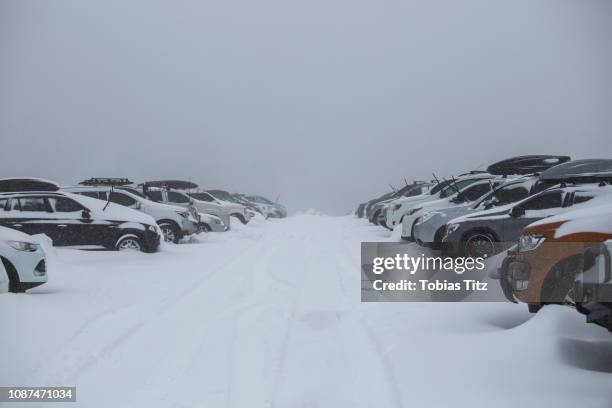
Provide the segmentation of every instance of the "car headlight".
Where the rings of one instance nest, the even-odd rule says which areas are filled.
[[[422,209],[422,207],[419,207],[411,209],[408,213],[408,215],[412,215],[414,214]]]
[[[518,247],[518,251],[521,252],[531,251],[535,249],[543,243],[546,237],[540,234],[528,234],[520,236]]]
[[[186,219],[189,217],[189,212],[183,211],[176,211],[177,215],[178,214],[182,217]]]
[[[38,250],[39,246],[39,244],[31,243],[32,242],[12,241],[7,241],[7,242],[10,246],[16,250],[30,252],[34,252]]]

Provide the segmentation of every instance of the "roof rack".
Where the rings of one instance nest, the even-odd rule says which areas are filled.
[[[565,163],[551,168],[541,173],[540,178],[543,181],[563,181],[592,182],[607,181],[612,180],[612,159],[586,159],[582,160],[577,160]]]
[[[90,178],[90,179],[79,182],[80,185],[89,186],[124,186],[133,184],[134,183],[127,178]]]
[[[190,181],[178,180],[159,180],[155,181],[147,181],[142,183],[137,186],[142,187],[154,187],[168,189],[186,190],[199,188],[197,184]]]

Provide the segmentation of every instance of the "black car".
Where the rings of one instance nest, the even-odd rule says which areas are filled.
[[[94,247],[121,250],[132,249],[147,252],[155,252],[159,246],[160,234],[154,220],[147,215],[112,203],[68,193],[46,191],[37,192],[0,193],[0,225],[11,228],[30,234],[44,234],[52,239],[54,246]]]

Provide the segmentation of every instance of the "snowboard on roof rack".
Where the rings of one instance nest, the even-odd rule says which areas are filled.
[[[146,181],[138,186],[143,186],[161,188],[170,189],[185,190],[198,188],[197,184],[189,181],[177,180],[160,180],[156,181]]]
[[[554,166],[567,162],[572,159],[568,156],[546,155],[527,155],[523,156],[519,156],[503,160],[490,165],[487,170],[490,174],[497,175],[516,175],[540,173]]]
[[[12,178],[0,179],[0,192],[24,192],[35,191],[39,192],[58,191],[60,186],[55,182],[43,179],[22,177],[23,178]]]

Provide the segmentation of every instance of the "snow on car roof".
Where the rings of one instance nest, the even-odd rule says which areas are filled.
[[[571,222],[571,225],[567,227],[560,227],[561,232],[557,231],[556,235],[562,236],[575,232],[608,232],[612,233],[612,193],[595,197],[588,201],[574,205],[568,210],[561,213],[532,223],[526,228],[560,222],[565,223]]]

